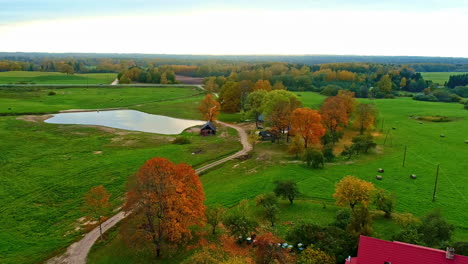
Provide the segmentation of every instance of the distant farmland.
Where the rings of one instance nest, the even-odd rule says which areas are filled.
[[[40,72],[18,71],[9,71],[5,72],[0,72],[0,84],[109,84],[116,78],[117,74],[113,73],[101,73],[79,74],[68,75],[63,73],[55,72]]]
[[[465,74],[465,72],[421,72],[422,75],[425,80],[430,80],[435,83],[437,83],[441,85],[444,85],[445,82],[448,81],[450,76],[452,75],[456,75]]]

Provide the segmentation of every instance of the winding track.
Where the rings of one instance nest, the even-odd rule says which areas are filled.
[[[88,233],[79,241],[69,246],[64,254],[53,258],[47,261],[46,263],[51,264],[85,264],[88,253],[93,245],[99,237],[99,227],[97,227]],[[198,174],[223,163],[244,155],[251,151],[252,147],[249,143],[247,137],[247,133],[239,126],[218,121],[219,124],[235,129],[238,132],[243,149],[234,154],[206,165],[197,169],[196,172]],[[105,232],[114,226],[120,221],[126,217],[125,213],[121,211],[107,220],[102,225],[102,231]]]

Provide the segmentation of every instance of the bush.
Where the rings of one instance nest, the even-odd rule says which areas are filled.
[[[453,92],[456,94],[462,97],[463,97],[467,98],[468,96],[468,86],[459,86],[455,88],[454,87]]]
[[[335,156],[333,152],[333,147],[330,145],[326,145],[323,150],[323,155],[326,161],[328,162],[332,162],[335,158]]]
[[[464,109],[467,110],[468,110],[468,100],[466,100],[464,104]]]
[[[419,93],[413,96],[413,100],[426,101],[428,101],[435,102],[439,100],[433,95],[431,94],[426,95],[422,93]]]
[[[56,92],[54,91],[50,91],[49,93],[48,91],[48,96],[52,96],[56,95]]]
[[[176,137],[176,139],[171,142],[174,144],[182,145],[186,144],[190,144],[191,143],[190,139],[186,137],[180,136],[181,137]]]
[[[307,166],[315,168],[323,168],[324,166],[324,157],[322,153],[321,152],[314,149],[307,149],[304,155],[304,161],[306,162]]]
[[[337,92],[343,88],[337,85],[327,85],[323,87],[322,88],[321,94],[327,96],[335,96],[339,93]]]
[[[460,97],[455,94],[445,91],[441,90],[437,90],[433,92],[433,95],[441,102],[458,102],[462,99]]]

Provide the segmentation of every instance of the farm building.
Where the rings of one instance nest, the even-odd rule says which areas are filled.
[[[200,135],[204,136],[215,135],[216,133],[216,128],[212,122],[210,121],[209,121],[201,127],[200,131]]]
[[[357,257],[352,258],[350,257],[346,260],[345,264],[416,264],[468,264],[468,257],[454,254],[453,248],[447,248],[447,251],[394,241],[387,241],[369,237],[361,236],[359,242]]]

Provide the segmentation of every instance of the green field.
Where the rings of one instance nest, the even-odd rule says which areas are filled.
[[[429,80],[439,84],[442,85],[450,79],[448,78],[452,75],[456,75],[465,74],[465,72],[421,72],[421,74],[425,80]]]
[[[60,110],[71,109],[98,109],[114,107],[133,107],[151,112],[151,108],[165,108],[159,103],[169,100],[175,100],[179,98],[183,98],[183,103],[186,100],[195,100],[200,101],[202,97],[200,89],[192,87],[158,87],[154,88],[142,87],[136,87],[94,88],[79,87],[59,89],[43,89],[27,87],[13,88],[0,88],[0,115],[4,115],[34,113],[43,113],[56,112]],[[56,93],[55,95],[47,95],[52,91]]]
[[[40,72],[18,71],[10,71],[6,72],[0,72],[0,84],[109,84],[117,78],[117,74],[113,73],[100,73],[78,74],[68,75],[64,73],[54,72]]]
[[[252,158],[243,162],[230,161],[201,175],[208,206],[218,203],[230,207],[245,199],[252,199],[258,195],[272,190],[274,181],[280,179],[292,179],[298,182],[303,195],[295,205],[290,207],[282,202],[280,223],[308,219],[321,224],[330,223],[337,209],[332,198],[335,183],[348,174],[373,182],[378,187],[396,193],[396,212],[412,212],[419,217],[436,208],[441,208],[445,217],[456,226],[455,240],[468,240],[467,176],[468,138],[468,113],[460,104],[423,102],[404,98],[397,99],[359,100],[376,104],[380,112],[377,128],[383,130],[376,140],[379,145],[376,153],[347,161],[342,159],[319,170],[309,169],[285,153],[286,145],[265,142],[258,145]],[[167,157],[174,161],[184,161],[196,166],[239,149],[240,145],[230,137],[201,138],[189,134],[193,143],[189,145],[168,145],[169,137],[144,133],[122,133],[90,127],[26,122],[12,116],[0,117],[1,150],[0,157],[1,176],[0,181],[0,254],[6,256],[6,263],[31,263],[43,260],[76,239],[82,231],[73,231],[82,215],[79,210],[82,194],[92,186],[102,184],[112,192],[114,204],[120,204],[126,178],[148,158],[156,156]],[[49,89],[17,90],[0,90],[0,104],[3,108],[6,101],[12,108],[0,109],[0,113],[21,112],[46,112],[74,108],[126,107],[146,112],[185,118],[199,118],[196,108],[203,95],[192,88],[69,88],[54,90],[58,95],[48,96]],[[108,245],[94,250],[90,257],[90,263],[112,263],[147,262],[149,255],[136,255],[128,251],[115,231]],[[374,225],[375,236],[389,239],[397,227],[393,222],[378,218]],[[317,108],[325,97],[311,92],[297,93],[305,106]],[[444,115],[456,119],[451,122],[420,122],[411,116]],[[436,202],[431,202],[437,164],[441,165]],[[374,179],[379,167],[386,169],[381,182]],[[288,227],[282,224],[271,231],[284,235]],[[220,116],[224,120],[240,120],[241,114]],[[406,166],[402,167],[404,146],[408,147]],[[192,156],[193,149],[204,149],[201,155]],[[415,181],[408,178],[411,173],[419,175]],[[158,263],[179,263],[166,260]],[[220,143],[223,151],[218,153]]]
[[[333,196],[335,184],[346,175],[353,175],[374,183],[378,187],[396,193],[396,213],[410,212],[421,217],[436,208],[441,208],[445,218],[456,226],[454,241],[468,241],[468,224],[467,195],[468,191],[467,170],[468,145],[463,142],[468,139],[468,112],[459,104],[435,103],[416,101],[409,98],[375,100],[360,99],[364,103],[375,103],[380,111],[380,119],[377,126],[380,130],[383,121],[383,131],[377,139],[379,144],[378,151],[372,155],[364,155],[350,161],[339,159],[336,163],[326,164],[325,169],[309,169],[286,154],[286,146],[268,142],[258,144],[252,159],[243,162],[231,161],[201,175],[208,206],[220,203],[228,207],[234,206],[244,199],[253,200],[257,195],[272,191],[274,180],[291,179],[298,182],[302,196],[290,207],[286,201],[281,202],[279,224],[271,230],[265,222],[262,226],[281,236],[285,234],[289,226],[283,224],[289,221],[307,220],[323,225],[330,223],[339,208],[335,206]],[[109,236],[114,237],[105,245],[97,245],[89,256],[89,262],[94,264],[115,263],[179,263],[187,253],[175,259],[171,258],[156,262],[150,252],[137,255],[127,249],[117,231],[112,231]],[[373,236],[389,240],[400,228],[395,223],[375,213]],[[444,115],[458,118],[457,121],[442,123],[420,122],[411,116]],[[298,93],[304,105],[316,108],[325,97],[314,93],[302,92]],[[441,164],[436,202],[432,202],[432,196],[437,164]],[[379,167],[386,169],[381,182],[374,179]],[[404,146],[408,147],[406,163],[402,168]],[[419,177],[415,180],[410,179],[409,175],[414,173]],[[251,213],[255,214],[257,208],[251,207]],[[384,146],[385,136],[388,132],[388,136]],[[441,138],[441,133],[447,137]]]
[[[137,170],[147,159],[157,156],[167,157],[176,162],[185,162],[196,167],[242,148],[234,136],[236,131],[230,129],[223,134],[228,136],[202,138],[195,134],[184,133],[193,143],[186,145],[176,145],[169,143],[175,137],[143,133],[74,125],[58,125],[18,120],[16,116],[2,116],[0,120],[0,183],[0,249],[1,263],[36,263],[49,257],[78,238],[84,231],[77,220],[84,215],[80,210],[83,194],[93,186],[103,184],[112,194],[113,205],[118,206],[122,203],[122,196],[127,177]],[[58,89],[56,96],[48,96],[46,91],[1,92],[0,104],[15,102],[15,106],[28,113],[74,108],[90,108],[115,107],[137,103],[142,107],[148,102],[147,110],[157,110],[161,108],[174,109],[173,103],[178,107],[184,99],[171,99],[186,97],[186,101],[193,102],[199,92],[190,88],[159,88],[150,88],[89,89],[79,88]],[[184,115],[181,110],[176,116],[190,118],[200,118],[192,113]],[[125,98],[124,102],[118,102],[118,98]],[[223,145],[222,151],[216,146]],[[200,154],[192,155],[200,150]]]

